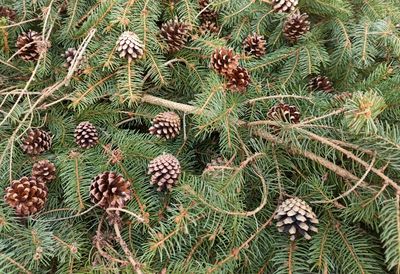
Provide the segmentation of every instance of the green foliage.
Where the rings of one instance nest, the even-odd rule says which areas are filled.
[[[286,40],[282,30],[287,17],[287,13],[275,13],[268,1],[210,1],[208,7],[219,15],[215,22],[220,32],[205,34],[199,31],[207,9],[201,11],[198,0],[67,0],[5,1],[0,5],[15,9],[17,16],[14,23],[6,18],[0,18],[0,198],[13,180],[30,175],[32,166],[37,160],[48,159],[57,167],[57,179],[48,185],[49,195],[43,210],[29,217],[16,216],[14,211],[2,198],[0,202],[0,273],[134,273],[136,261],[142,273],[361,273],[398,273],[400,269],[400,182],[400,29],[400,9],[397,0],[300,0],[298,8],[309,15],[311,29],[294,44]],[[292,243],[286,234],[277,232],[273,216],[277,207],[284,199],[297,196],[307,202],[318,216],[320,229],[309,242],[301,238]],[[131,182],[131,198],[120,212],[121,222],[118,227],[110,223],[108,213],[91,202],[89,190],[94,176],[105,171],[115,171]],[[240,93],[228,89],[229,76],[222,76],[210,68],[210,58],[213,52],[222,47],[232,48],[240,57],[239,64],[249,72],[251,80],[246,90]],[[150,183],[147,167],[150,161],[165,152],[176,156],[183,168],[179,183],[171,192],[158,192]],[[40,32],[52,45],[37,61],[25,62],[18,55],[15,43],[20,34],[30,29]],[[175,140],[158,139],[147,132],[153,118],[162,111],[176,111],[181,118],[181,132]],[[175,18],[188,25],[190,36],[184,47],[175,53],[168,53],[166,43],[159,34],[161,23]],[[33,127],[49,131],[54,139],[51,150],[41,155],[32,157],[22,153],[21,144],[27,130]],[[124,31],[136,32],[145,49],[143,58],[129,63],[117,54],[117,40]],[[98,146],[83,150],[75,143],[74,129],[82,121],[91,121],[100,135]],[[270,109],[280,102],[295,106],[302,116],[298,124],[271,120]],[[263,35],[266,41],[266,54],[258,58],[244,53],[243,40],[251,33]],[[63,54],[69,48],[75,48],[88,59],[82,75],[65,67]],[[309,80],[318,75],[328,76],[335,90],[331,93],[309,90]],[[219,155],[226,160],[225,165],[216,167],[219,172],[204,174],[205,166]]]

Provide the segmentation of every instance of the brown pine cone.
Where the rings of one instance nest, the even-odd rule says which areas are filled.
[[[328,77],[319,75],[311,79],[309,83],[309,87],[312,91],[317,90],[323,91],[327,93],[331,93],[334,92],[334,88],[332,83],[329,79]]]
[[[131,197],[130,182],[126,180],[120,175],[114,172],[107,171],[100,174],[95,177],[92,182],[90,188],[90,196],[92,203],[97,204],[103,209],[107,209],[111,207],[116,208],[124,208],[125,204]]]
[[[208,5],[210,4],[210,0],[199,0],[200,12],[201,10],[200,18],[202,22],[210,21],[211,22],[216,22],[218,18],[218,13],[210,8]]]
[[[263,56],[266,52],[266,41],[262,35],[258,35],[255,33],[252,35],[248,35],[246,39],[243,42],[243,47],[246,55],[252,55],[258,57],[259,57]]]
[[[75,57],[77,54],[77,50],[74,48],[68,48],[63,55],[63,56],[66,60],[66,62],[64,65],[65,67],[69,69],[72,65],[72,62]],[[75,72],[79,75],[83,73],[87,64],[87,58],[84,56],[82,56],[76,60],[77,64]]]
[[[300,115],[300,113],[295,106],[287,105],[289,104],[279,103],[271,108],[268,113],[267,115],[270,120],[277,121],[281,121],[295,124],[300,122],[301,113]]]
[[[28,32],[24,32],[18,36],[17,40],[16,45],[18,49],[18,54],[22,59],[26,61],[37,60],[39,59],[41,53],[47,50],[50,46],[49,42],[46,42],[42,40],[42,35],[39,33],[35,31],[29,30]]]
[[[246,90],[250,82],[250,77],[246,68],[240,67],[239,67],[235,70],[234,70],[232,74],[228,76],[229,80],[227,86],[229,90],[241,92],[247,91]]]
[[[278,231],[288,233],[290,236],[290,240],[294,241],[294,240],[300,236],[304,236],[305,239],[309,240],[311,239],[310,232],[319,232],[316,226],[319,222],[317,217],[310,206],[304,201],[296,197],[285,200],[278,208],[277,213],[274,218],[277,220]]]
[[[84,121],[79,124],[76,128],[74,133],[75,141],[80,147],[85,149],[93,147],[98,144],[99,139],[98,134],[98,133],[95,126],[89,122],[88,121]]]
[[[25,137],[22,142],[21,147],[24,152],[25,153],[31,155],[38,155],[50,149],[52,142],[52,138],[49,133],[40,129],[30,129]]]
[[[186,43],[189,36],[189,27],[186,23],[180,22],[179,22],[177,18],[174,20],[170,20],[167,22],[162,24],[160,32],[160,35],[167,44],[168,52],[172,53],[178,51],[183,48]]]
[[[348,92],[342,92],[342,93],[335,95],[334,98],[340,102],[344,103],[347,99],[351,99],[352,97],[352,93]]]
[[[159,156],[154,159],[149,163],[148,168],[148,174],[152,175],[151,178],[151,185],[158,185],[157,191],[170,190],[177,184],[181,171],[181,167],[179,162],[177,158],[170,154],[166,154]]]
[[[231,163],[230,163],[224,158],[220,156],[219,157],[213,158],[210,163],[208,163],[203,171],[202,176],[208,180],[221,180],[221,178],[228,176],[228,172],[226,171],[232,171],[231,167]]]
[[[226,76],[232,74],[234,70],[236,70],[238,66],[239,55],[235,55],[233,49],[221,48],[215,50],[211,57],[211,67],[217,72],[222,75]]]
[[[272,1],[273,9],[274,11],[279,13],[286,12],[290,12],[294,10],[298,4],[299,0],[274,0]]]
[[[0,18],[5,17],[3,18],[7,18],[10,21],[15,21],[16,16],[16,12],[13,10],[9,8],[4,6],[0,6]]]
[[[117,43],[117,49],[116,49],[119,54],[120,57],[128,59],[128,61],[139,59],[143,56],[144,52],[144,46],[142,42],[139,38],[134,32],[126,31],[120,35],[120,36]]]
[[[283,29],[283,33],[287,40],[293,43],[297,42],[297,40],[310,30],[310,21],[308,21],[308,15],[305,13],[302,14],[298,11],[294,13],[288,16],[288,17],[284,24]]]
[[[19,180],[14,180],[9,187],[6,188],[4,198],[7,204],[15,210],[17,215],[23,216],[27,216],[35,213],[41,210],[44,206],[47,199],[48,193],[47,185],[43,182],[38,181],[33,177],[23,177]]]
[[[179,116],[174,112],[170,111],[171,112],[166,112],[160,113],[154,118],[152,122],[152,126],[149,129],[150,134],[160,137],[168,139],[172,139],[176,138],[179,134],[181,127],[181,121]]]
[[[203,35],[208,34],[218,34],[220,29],[216,23],[209,21],[204,21],[200,26],[199,32]]]
[[[48,183],[52,181],[56,178],[56,170],[55,165],[51,162],[47,160],[42,160],[37,162],[33,165],[32,172],[32,177],[35,177],[37,181]]]

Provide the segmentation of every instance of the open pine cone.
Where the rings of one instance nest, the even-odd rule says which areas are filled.
[[[124,31],[120,36],[117,43],[117,49],[116,49],[119,54],[120,57],[128,59],[128,61],[130,61],[138,59],[142,57],[144,53],[144,46],[137,35],[133,32],[129,31]]]
[[[227,76],[229,80],[227,86],[230,90],[235,91],[242,92],[246,91],[247,88],[250,82],[250,77],[246,68],[241,67],[237,67],[237,69],[233,71],[231,75]]]
[[[152,126],[149,129],[150,134],[160,137],[168,139],[172,139],[176,138],[179,134],[181,127],[181,121],[179,116],[174,112],[170,111],[171,112],[166,112],[160,113],[154,118],[152,122]]]
[[[15,210],[17,215],[23,216],[27,216],[35,213],[41,210],[44,206],[47,199],[48,191],[46,184],[44,182],[38,181],[33,177],[23,177],[19,180],[14,180],[9,187],[6,188],[4,198],[7,204]]]
[[[100,174],[95,177],[92,182],[90,188],[90,196],[92,203],[97,204],[103,209],[107,209],[111,207],[116,208],[120,208],[124,207],[126,202],[131,198],[130,182],[126,180],[120,175],[114,172],[107,171]]]
[[[0,20],[3,17],[8,19],[10,21],[15,21],[16,16],[16,12],[13,10],[9,8],[4,6],[0,6]]]
[[[189,27],[186,23],[180,22],[176,19],[174,20],[170,20],[167,22],[162,24],[160,32],[160,35],[164,40],[167,44],[168,51],[170,52],[174,52],[178,51],[183,48],[186,43],[189,36]]]
[[[209,3],[210,5],[210,0],[199,0],[200,12],[201,10],[200,18],[202,22],[210,21],[211,22],[216,22],[218,18],[218,13],[210,8]]]
[[[89,122],[88,121],[84,121],[79,124],[76,128],[74,133],[75,141],[80,147],[85,149],[93,147],[98,144],[99,138],[98,133],[95,126]]]
[[[21,146],[22,150],[27,154],[32,155],[38,155],[50,149],[52,142],[52,138],[49,133],[40,129],[30,129],[27,133],[27,134],[23,140]]]
[[[157,191],[167,190],[171,190],[173,186],[177,184],[181,171],[181,167],[179,162],[177,158],[170,154],[166,154],[159,156],[154,159],[149,163],[148,168],[148,172],[151,176],[151,185],[158,185]]]
[[[66,61],[64,65],[65,67],[69,69],[72,65],[72,62],[77,54],[77,50],[74,48],[68,48],[63,55]],[[78,74],[78,75],[83,73],[85,68],[87,64],[87,59],[84,55],[82,56],[76,60],[77,63],[75,72]]]
[[[210,21],[204,21],[200,26],[199,32],[203,35],[208,34],[218,34],[220,29],[217,24],[217,23]]]
[[[18,36],[17,40],[16,45],[18,49],[18,54],[22,59],[26,61],[37,60],[39,59],[41,53],[47,50],[50,46],[49,42],[46,42],[42,40],[42,35],[39,33],[35,31],[29,30],[28,32],[24,32]]]
[[[243,48],[245,52],[246,55],[252,55],[258,57],[259,57],[263,56],[266,52],[266,41],[262,35],[258,35],[255,33],[252,35],[248,35],[246,39],[243,42]]]
[[[282,103],[279,103],[271,108],[267,114],[268,118],[269,119],[275,121],[281,121],[295,124],[300,122],[300,118],[301,114],[300,113],[295,106],[290,105]],[[276,128],[276,126],[272,126],[270,127]]]
[[[302,14],[298,11],[294,13],[290,14],[284,24],[283,29],[283,33],[287,40],[288,40],[293,43],[297,42],[297,40],[310,30],[310,21],[308,21],[308,15],[305,13]]]
[[[214,181],[217,180],[221,180],[224,176],[226,177],[230,174],[232,170],[231,165],[226,159],[220,156],[215,158],[214,158],[208,163],[203,171],[202,175],[205,179]]]
[[[32,168],[32,177],[35,177],[37,181],[48,183],[52,181],[56,178],[56,170],[55,165],[51,162],[47,160],[42,160],[35,163]]]
[[[232,74],[234,70],[236,70],[238,66],[239,62],[239,56],[234,53],[233,49],[221,48],[215,50],[211,57],[211,67],[220,74],[226,76]]]
[[[296,197],[285,200],[281,205],[280,205],[274,218],[277,220],[278,231],[288,233],[290,236],[290,240],[294,241],[297,237],[304,236],[305,239],[310,240],[311,238],[309,233],[314,232],[318,232],[316,226],[319,222],[317,217],[310,206],[304,201]]]
[[[314,90],[318,90],[323,91],[327,93],[331,93],[334,92],[334,88],[332,83],[329,79],[328,77],[319,75],[311,79],[309,83],[309,88],[314,91]]]
[[[298,4],[299,0],[272,0],[273,9],[274,11],[279,13],[286,12],[290,12],[294,10]]]

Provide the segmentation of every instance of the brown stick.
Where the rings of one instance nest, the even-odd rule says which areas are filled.
[[[140,263],[136,261],[133,257],[131,252],[128,247],[126,243],[123,239],[120,232],[118,224],[115,223],[114,225],[114,229],[116,234],[116,237],[126,255],[134,270],[137,274],[143,274],[143,273],[140,268],[141,267]]]

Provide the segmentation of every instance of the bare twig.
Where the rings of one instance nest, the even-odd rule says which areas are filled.
[[[357,162],[367,169],[369,168],[369,164],[355,155],[351,152],[347,150],[332,142],[328,139],[303,129],[298,129],[303,133],[304,133],[312,139],[327,145],[339,151],[350,158]],[[395,182],[387,176],[380,170],[374,167],[370,168],[374,173],[380,177],[386,182],[390,184],[397,192],[400,196],[400,186]]]
[[[333,199],[326,201],[315,201],[310,203],[331,203],[343,198],[347,196],[353,192],[358,186],[360,186],[363,181],[367,176],[371,170],[375,162],[376,158],[374,157],[371,162],[371,163],[365,173],[355,185],[344,193]]]
[[[134,270],[137,274],[143,274],[143,272],[141,270],[141,264],[134,259],[133,256],[126,243],[123,239],[120,232],[119,225],[115,223],[114,226],[114,228],[116,235],[117,240],[121,246],[125,253]]]

